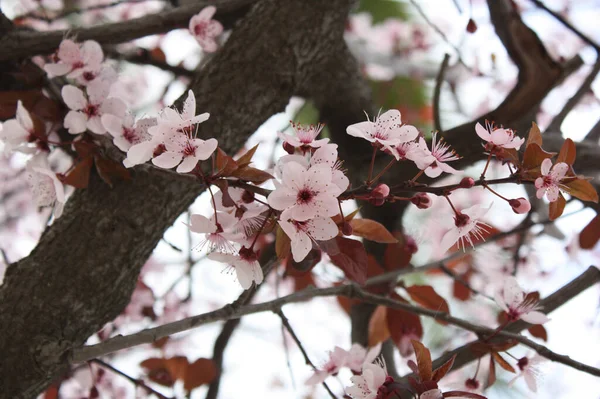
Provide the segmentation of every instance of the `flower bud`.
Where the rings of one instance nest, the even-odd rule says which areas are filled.
[[[464,177],[459,184],[459,187],[467,189],[473,187],[475,184],[475,182],[473,178],[469,177]]]
[[[477,25],[473,19],[469,19],[469,20],[466,28],[467,32],[472,33],[476,32],[477,28],[478,28]]]
[[[349,222],[344,221],[344,222],[341,226],[341,230],[343,235],[348,236],[352,235],[353,231],[353,229]]]
[[[431,199],[428,194],[424,193],[417,193],[416,195],[411,198],[411,202],[420,209],[427,209],[431,207],[432,203]]]
[[[381,206],[386,202],[385,198],[373,198],[369,199],[369,201],[372,205],[377,206]]]
[[[478,380],[474,378],[470,378],[465,381],[465,387],[468,389],[472,390],[476,390],[479,388],[480,384]]]
[[[293,155],[295,152],[295,147],[288,143],[289,142],[284,141],[283,144],[283,148],[288,154]]]
[[[372,191],[371,195],[375,198],[385,198],[389,195],[390,191],[390,189],[388,185],[384,184],[380,184]]]
[[[518,214],[523,214],[528,212],[531,210],[531,206],[530,202],[526,199],[522,197],[521,197],[517,199],[512,199],[508,201],[513,211]]]

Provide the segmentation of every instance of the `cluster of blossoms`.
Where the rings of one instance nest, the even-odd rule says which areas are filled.
[[[306,381],[306,385],[313,385],[321,383],[329,376],[335,376],[342,368],[347,367],[354,373],[360,373],[365,365],[371,364],[377,357],[381,350],[381,344],[376,345],[367,351],[362,345],[354,343],[348,351],[336,346],[333,351],[329,352],[329,360],[319,369],[315,370],[314,374]]]

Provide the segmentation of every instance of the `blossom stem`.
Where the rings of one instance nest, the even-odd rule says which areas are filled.
[[[458,212],[451,201],[447,195],[444,195],[444,196],[448,202],[452,209],[458,217],[459,214],[460,216],[460,212]]]
[[[511,201],[494,190],[490,188],[488,184],[484,183],[483,186],[485,188],[495,195],[504,200],[508,202]]]
[[[406,201],[410,201],[411,199],[412,198],[404,197],[396,196],[392,196],[391,199],[393,200]]]
[[[369,186],[374,183],[380,178],[381,178],[384,173],[387,172],[396,161],[396,159],[394,158],[386,165],[384,169],[371,180],[369,181],[367,181],[367,185]]]
[[[480,177],[481,180],[485,179],[485,175],[486,173],[491,160],[492,154],[491,150],[488,156],[486,164],[482,173]]]
[[[474,376],[473,375],[473,380],[476,380],[478,373],[480,368],[481,358],[478,358],[477,364]]]
[[[410,181],[410,182],[414,183],[424,172],[424,170],[420,170]]]
[[[374,167],[375,159],[378,148],[374,146],[373,149],[372,157],[369,170],[368,177],[366,184],[369,185],[370,185],[372,174]]]
[[[489,341],[493,338],[507,326],[511,322],[510,319],[507,319],[500,325],[496,328],[492,334],[483,340],[483,342],[487,342]]]
[[[345,218],[343,212],[341,205],[341,201],[338,200],[338,205],[340,213],[340,215],[343,222]]]

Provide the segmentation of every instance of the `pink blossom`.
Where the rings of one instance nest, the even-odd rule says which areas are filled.
[[[434,157],[427,147],[427,145],[423,137],[419,137],[418,141],[411,141],[399,144],[392,147],[390,152],[398,161],[405,160],[413,161],[421,170],[425,169],[435,161]]]
[[[157,122],[156,118],[145,118],[135,122],[134,116],[130,113],[128,113],[122,118],[109,114],[102,115],[101,120],[102,124],[113,138],[113,143],[121,150],[126,152],[134,145],[146,141],[151,137],[148,131],[149,127],[155,126]]]
[[[491,205],[487,208],[483,208],[479,205],[475,205],[469,208],[463,210],[454,215],[454,221],[453,225],[443,236],[440,246],[440,250],[445,252],[449,249],[457,242],[459,243],[459,248],[461,245],[465,249],[465,242],[472,246],[473,246],[473,237],[483,240],[482,232],[485,232],[486,228],[488,225],[480,220],[489,210]]]
[[[528,387],[532,392],[537,393],[537,384],[542,374],[539,366],[545,359],[537,354],[530,359],[526,357],[520,358],[517,364],[520,370],[520,374],[515,377],[508,383],[511,387],[518,378],[523,377]]]
[[[367,351],[362,345],[355,343],[348,352],[347,365],[353,372],[359,373],[363,368],[367,364],[373,363],[381,351],[381,343],[377,344]]]
[[[418,136],[418,131],[414,126],[408,125],[402,125],[401,120],[401,113],[397,110],[390,110],[379,116],[373,122],[369,121],[360,122],[347,127],[347,133],[352,136],[363,138],[375,144],[380,145],[388,149],[401,143],[413,140]]]
[[[19,150],[25,150],[26,153],[29,148],[25,145],[34,137],[34,124],[29,113],[20,100],[17,102],[16,117],[17,118],[8,120],[3,123],[2,130],[0,130],[0,140],[4,141],[6,151]]]
[[[198,214],[191,214],[189,228],[192,232],[206,235],[204,240],[199,244],[197,248],[201,249],[208,245],[208,251],[211,252],[216,250],[220,251],[231,252],[235,251],[232,242],[236,242],[243,238],[241,235],[235,232],[235,226],[237,221],[235,217],[227,213],[220,212],[215,214],[209,219],[202,215]]]
[[[276,210],[290,210],[289,217],[297,221],[306,221],[317,216],[326,217],[335,216],[339,211],[337,196],[340,188],[332,182],[332,175],[327,169],[317,165],[307,169],[295,162],[289,162],[283,166],[282,183],[275,182],[276,188],[268,197],[268,204]]]
[[[314,385],[322,383],[328,376],[332,375],[336,375],[342,367],[346,365],[349,354],[349,352],[337,346],[333,350],[329,352],[329,360],[323,365],[321,369],[315,370],[314,374],[306,381],[306,385]]]
[[[528,212],[531,210],[531,206],[530,202],[526,199],[522,197],[518,198],[509,200],[509,204],[514,212],[518,214],[523,214]]]
[[[356,375],[351,378],[352,386],[346,389],[346,393],[354,399],[376,399],[381,388],[384,388],[384,384],[389,381],[386,369],[384,364],[369,363],[364,365],[361,375]]]
[[[101,134],[106,133],[106,128],[102,125],[101,118],[103,114],[111,114],[121,118],[125,115],[126,107],[122,100],[115,98],[108,98],[108,87],[101,82],[96,82],[87,86],[87,100],[82,91],[73,85],[67,85],[62,88],[62,97],[66,104],[71,110],[67,114],[64,121],[64,125],[72,135],[82,133],[87,129],[94,133]]]
[[[495,299],[496,303],[507,313],[510,321],[515,321],[521,319],[530,324],[542,324],[550,320],[548,317],[539,311],[538,301],[527,297],[515,278],[511,276],[505,277],[503,288],[496,292]]]
[[[486,123],[486,128],[479,123],[477,123],[475,129],[477,134],[480,138],[494,146],[510,149],[520,150],[519,149],[526,139],[516,136],[515,134],[511,129],[495,128],[492,124]]]
[[[253,280],[256,284],[260,284],[263,280],[263,273],[259,263],[254,257],[248,257],[226,253],[213,252],[208,255],[209,259],[231,265],[235,270],[237,278],[243,289],[249,289],[252,285]]]
[[[54,206],[53,210],[54,218],[58,218],[61,216],[66,199],[63,185],[58,179],[56,175],[50,168],[46,156],[42,154],[38,154],[29,160],[27,164],[28,180],[36,204],[40,207],[45,207]]]
[[[299,148],[301,149],[318,148],[328,143],[329,139],[327,138],[315,140],[322,130],[324,126],[323,124],[312,125],[304,126],[306,125],[297,124],[292,122],[291,124],[296,135],[292,136],[278,131],[278,135],[284,142],[284,148],[288,145],[292,149]]]
[[[223,203],[223,194],[220,190],[214,194],[216,207],[218,211],[226,212],[234,216],[237,220],[235,232],[242,233],[249,237],[253,235],[260,227],[264,221],[265,217],[263,213],[269,209],[266,206],[255,201],[248,202],[247,193],[244,189],[229,186],[228,191],[229,196],[234,204],[231,206],[225,206]]]
[[[110,87],[116,82],[118,76],[116,71],[111,65],[104,64],[97,70],[90,70],[86,71],[79,76],[75,79],[77,83],[82,86],[86,86],[92,83],[92,82],[99,83],[106,85]]]
[[[287,210],[282,213],[279,223],[284,232],[287,234],[291,242],[291,249],[294,261],[299,262],[303,260],[308,254],[312,248],[312,241],[325,241],[337,236],[339,231],[335,222],[329,217],[317,217],[304,221],[298,221],[290,218],[291,210]]]
[[[420,394],[419,399],[443,399],[443,394],[441,390],[437,388],[435,388],[426,391]]]
[[[192,35],[198,42],[205,52],[215,52],[218,47],[217,43],[215,40],[223,31],[223,27],[220,22],[212,19],[216,11],[215,6],[207,6],[189,20],[189,30]]]
[[[435,178],[439,176],[443,172],[455,174],[459,172],[458,171],[445,163],[460,159],[447,144],[443,143],[443,139],[437,139],[437,131],[432,136],[432,144],[431,155],[435,158],[434,162],[425,169],[425,173],[428,177]]]
[[[420,209],[427,209],[431,207],[433,203],[431,199],[427,193],[418,193],[415,195],[410,199],[412,203]]]
[[[541,167],[541,174],[543,175],[535,180],[535,187],[537,188],[536,195],[538,199],[539,199],[546,195],[549,201],[553,202],[557,200],[559,195],[559,189],[561,185],[561,181],[565,176],[569,169],[569,165],[563,162],[558,163],[553,166],[552,161],[548,158],[543,160]]]
[[[341,164],[338,158],[337,144],[324,144],[312,154],[310,161],[310,165],[313,166],[319,165],[328,168],[332,175],[331,179],[334,184],[340,189],[336,196],[345,191],[349,185],[349,180],[345,175],[341,168]]]
[[[66,39],[62,41],[56,54],[57,62],[46,64],[44,69],[50,77],[67,75],[68,78],[77,78],[87,73],[97,73],[100,69],[104,57],[101,46],[95,41],[89,40],[80,45],[69,39]]]

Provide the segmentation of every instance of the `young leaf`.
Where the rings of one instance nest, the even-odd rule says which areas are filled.
[[[544,151],[538,144],[534,143],[527,146],[524,154],[523,161],[523,168],[526,170],[530,170],[536,168],[540,166],[544,159],[550,158],[556,154]]]
[[[576,158],[576,148],[574,142],[569,138],[564,141],[555,163],[563,162],[568,164],[568,165],[572,166]]]
[[[112,188],[112,182],[111,177],[123,180],[128,180],[132,178],[127,168],[125,168],[122,164],[107,158],[96,155],[94,158],[96,168],[100,177]]]
[[[258,144],[252,148],[242,155],[236,161],[239,167],[243,167],[248,166],[251,162],[252,158],[258,147]]]
[[[387,321],[387,316],[386,307],[380,305],[376,307],[375,311],[372,314],[369,322],[368,333],[368,343],[369,347],[371,347],[390,338],[390,332],[388,328]]]
[[[565,184],[567,192],[571,195],[583,201],[590,201],[596,203],[598,203],[599,200],[597,191],[595,189],[589,181],[585,179],[579,179],[579,178]]]
[[[416,338],[421,339],[423,336],[423,329],[420,318],[418,315],[404,311],[404,310],[388,308],[387,311],[387,325],[392,339],[402,356],[409,356],[412,352],[412,345],[410,344],[410,340]],[[406,302],[406,301],[395,294],[392,298]]]
[[[367,239],[371,241],[382,243],[397,243],[398,241],[383,225],[373,220],[367,219],[354,219],[349,222],[353,230],[353,234]]]
[[[496,371],[495,362],[493,356],[490,356],[490,361],[488,375],[487,381],[486,388],[493,385],[495,383],[496,379]]]
[[[212,183],[219,188],[222,194],[222,205],[225,207],[233,207],[235,204],[234,200],[231,197],[228,190],[228,184],[227,180],[217,180]]]
[[[515,369],[498,353],[493,351],[492,355],[495,361],[505,370],[514,373],[516,373]]]
[[[540,130],[538,126],[535,122],[532,122],[532,125],[529,131],[527,140],[526,145],[526,147],[528,147],[532,144],[536,144],[540,147],[542,146],[542,142],[543,142]]]
[[[273,179],[272,175],[259,169],[254,168],[249,166],[239,167],[231,172],[230,176],[239,178],[239,179],[251,182],[255,184],[261,184],[268,180]]]
[[[170,387],[174,385],[176,378],[172,376],[170,371],[167,367],[164,358],[150,358],[141,362],[140,365],[145,371],[149,379],[154,382],[163,386]]]
[[[276,238],[276,254],[279,259],[285,259],[291,252],[291,243],[290,239],[279,225],[277,225]]]
[[[442,313],[449,313],[449,307],[447,301],[438,294],[435,291],[431,286],[421,285],[414,285],[405,288],[412,300],[424,307]],[[437,321],[441,324],[447,325],[447,323],[443,321]]]
[[[337,236],[333,239],[331,244],[335,243],[337,245],[331,245],[326,250],[331,259],[332,263],[339,267],[343,271],[347,278],[360,284],[364,284],[367,277],[367,254],[362,243],[358,241]]]
[[[421,381],[421,382],[428,381],[432,380],[432,363],[430,351],[419,341],[415,340],[411,340],[416,356],[417,364]]]
[[[403,268],[408,266],[412,258],[413,252],[407,244],[405,236],[401,233],[395,231],[394,236],[398,238],[398,243],[387,244],[384,254],[384,268],[389,271]]]
[[[559,193],[558,199],[554,202],[550,202],[549,207],[549,218],[550,220],[554,220],[561,216],[564,210],[566,203],[566,201],[562,193]]]
[[[211,383],[217,377],[217,367],[212,359],[200,358],[187,366],[184,378],[184,389],[188,392],[202,385]]]
[[[89,181],[90,171],[94,160],[92,157],[88,157],[79,162],[65,177],[62,181],[63,183],[80,189],[88,187]]]
[[[238,167],[237,163],[220,148],[217,148],[216,159],[216,166],[217,170],[215,174],[220,176],[227,177],[231,175]]]
[[[332,219],[337,225],[341,225],[344,221],[347,222],[349,222],[353,220],[360,210],[360,207],[359,207],[351,213],[345,216],[343,222],[340,214],[336,214],[336,215],[332,217]]]
[[[596,215],[581,232],[579,236],[579,244],[582,249],[592,249],[597,243],[600,239],[600,215]]]
[[[548,337],[547,332],[544,326],[542,325],[532,325],[528,330],[529,333],[533,336],[547,342]]]
[[[435,370],[433,372],[432,380],[436,382],[439,382],[451,369],[453,365],[456,358],[456,354],[455,354],[447,361],[441,366]]]

